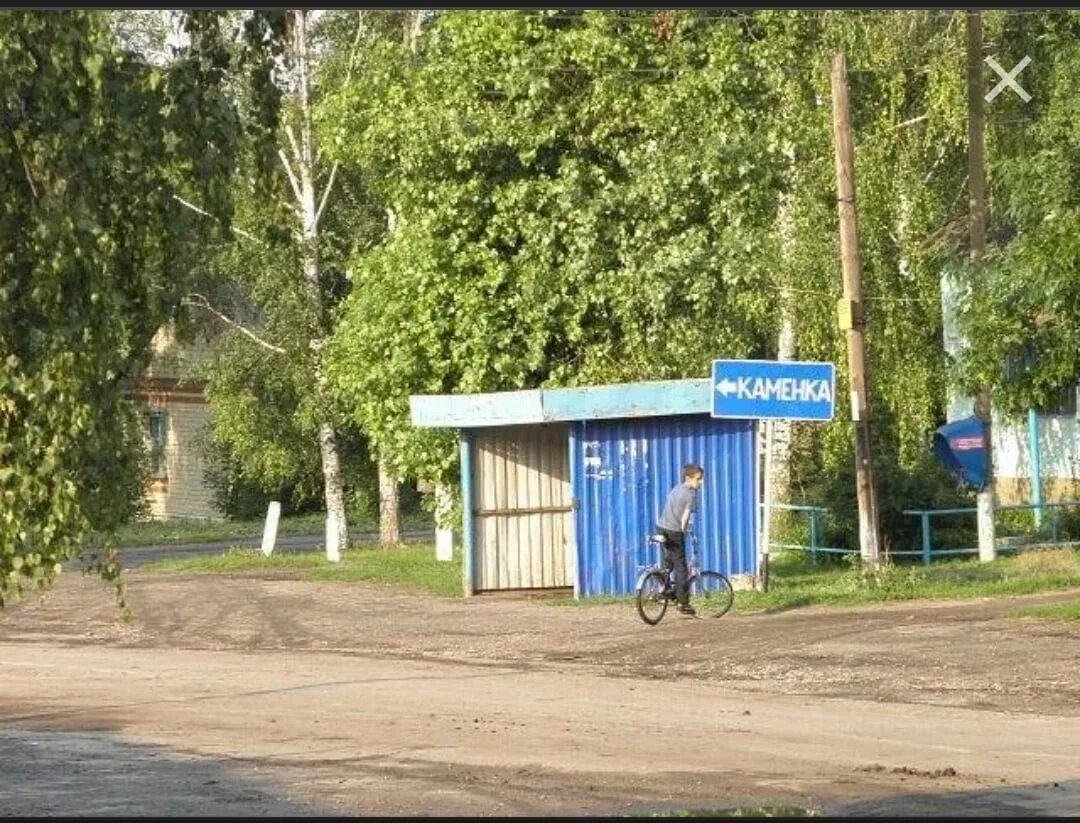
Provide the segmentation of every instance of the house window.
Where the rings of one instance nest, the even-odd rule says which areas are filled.
[[[155,478],[162,478],[166,477],[165,464],[165,448],[167,436],[168,424],[167,413],[160,411],[155,411],[148,414],[150,474]]]
[[[1080,387],[1072,385],[1057,390],[1046,405],[1037,410],[1042,414],[1057,416],[1077,416],[1078,407],[1077,396],[1080,391]]]

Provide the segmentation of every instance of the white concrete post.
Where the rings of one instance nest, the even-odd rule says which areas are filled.
[[[268,506],[261,546],[262,553],[266,556],[270,556],[274,548],[276,539],[281,507],[280,502],[276,501],[271,501]]]

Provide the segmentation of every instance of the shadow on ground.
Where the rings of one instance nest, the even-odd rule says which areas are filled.
[[[837,816],[895,816],[912,817],[969,816],[976,817],[997,816],[1029,819],[1035,816],[1062,817],[1080,815],[1080,780],[1056,780],[1040,784],[991,788],[983,790],[896,795],[829,808],[826,813]]]
[[[228,762],[205,757],[187,756],[156,746],[129,744],[112,732],[75,732],[29,731],[0,729],[0,760],[6,767],[0,786],[0,815],[21,817],[48,816],[309,816],[326,814],[313,806],[281,796],[284,792],[270,779],[243,777]]]

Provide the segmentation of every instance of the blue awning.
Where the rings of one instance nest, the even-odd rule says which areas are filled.
[[[936,456],[956,475],[959,480],[980,490],[985,487],[987,474],[986,428],[983,422],[975,415],[949,423],[937,429],[933,439],[933,448]]]

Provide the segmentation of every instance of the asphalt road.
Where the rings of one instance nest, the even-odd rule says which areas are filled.
[[[187,544],[129,547],[118,549],[122,564],[126,568],[136,568],[149,562],[169,558],[221,554],[234,547],[261,548],[262,534],[254,534],[221,541]],[[279,536],[274,547],[275,552],[300,552],[321,549],[324,544],[324,536],[320,534]],[[403,530],[402,537],[405,542],[434,541],[433,529]],[[354,545],[371,545],[377,543],[378,535],[377,531],[355,531],[350,533],[350,542]]]

